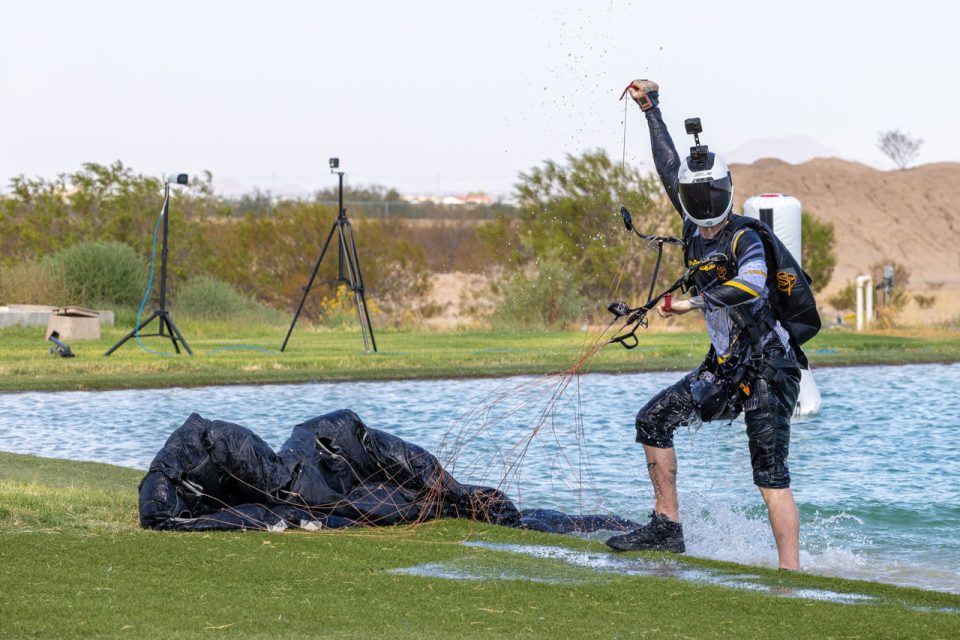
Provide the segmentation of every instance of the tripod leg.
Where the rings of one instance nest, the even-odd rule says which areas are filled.
[[[190,350],[190,345],[188,345],[186,340],[183,339],[183,335],[177,327],[173,322],[173,318],[170,317],[170,314],[167,314],[167,326],[172,333],[176,334],[177,338],[183,346],[190,355],[193,355],[193,351]]]
[[[335,221],[312,272],[311,276],[307,285],[303,290],[303,294],[299,303],[297,310],[289,328],[280,351],[284,352],[290,337],[304,306],[305,301],[317,275],[319,269],[332,239],[333,235],[337,228],[337,222]]]
[[[362,283],[358,279],[355,268],[355,261],[354,257],[351,253],[344,231],[344,226],[350,231],[352,237],[352,229],[347,221],[340,225],[339,242],[341,269],[345,262],[347,269],[347,278],[345,278],[341,270],[341,279],[349,283],[351,289],[354,294],[358,317],[364,344],[365,351],[369,353],[369,346],[367,334],[367,327],[364,322],[364,317],[362,312],[361,301]]]
[[[110,355],[121,346],[136,335],[156,317],[160,316],[161,312],[159,310],[153,312],[147,319],[143,321],[107,351],[104,355],[105,357]]]
[[[170,331],[167,335],[171,341],[174,347],[175,351],[179,356],[180,350],[178,342],[170,324],[170,318],[165,314],[161,316],[160,329],[160,334],[162,338],[165,335],[163,330],[165,323]]]
[[[177,340],[181,343],[189,355],[193,355],[192,351],[184,338],[168,313],[164,315],[167,326],[170,331],[171,336],[174,346],[178,353],[180,352],[177,344]],[[174,340],[173,336],[177,336]]]
[[[365,288],[360,267],[359,257],[351,225],[347,222],[347,227],[349,235],[349,246],[351,250],[348,254],[352,271],[355,275],[354,280],[354,290],[358,305],[358,315],[364,335],[365,349],[366,347],[366,332],[369,332],[370,338],[374,353],[378,352],[373,329],[365,296]]]

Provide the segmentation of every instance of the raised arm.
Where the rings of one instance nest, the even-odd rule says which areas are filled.
[[[677,177],[681,161],[658,106],[659,100],[659,89],[657,84],[649,80],[636,80],[628,86],[626,91],[637,103],[644,112],[648,123],[653,157],[657,171],[666,192],[676,211],[683,217],[683,213],[679,200],[677,186]]]

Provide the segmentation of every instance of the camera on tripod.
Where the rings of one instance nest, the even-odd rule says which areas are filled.
[[[370,344],[374,353],[378,352],[366,299],[365,289],[361,272],[359,258],[351,224],[348,220],[344,206],[344,171],[340,170],[340,160],[335,156],[328,159],[330,172],[338,175],[338,213],[308,282],[305,287],[299,304],[280,350],[284,352],[294,328],[302,312],[307,296],[313,287],[325,255],[335,234],[338,235],[337,247],[338,255],[338,276],[335,282],[344,284],[354,295],[364,343],[365,351],[370,352]]]
[[[163,176],[164,188],[164,198],[161,213],[163,224],[159,296],[159,308],[152,313],[146,320],[141,321],[141,316],[146,300],[146,296],[137,316],[137,324],[134,329],[108,350],[104,355],[109,356],[126,342],[135,336],[139,342],[142,337],[152,336],[170,339],[176,353],[180,353],[181,344],[188,354],[193,355],[192,351],[175,324],[169,311],[166,306],[166,292],[169,222],[169,209],[171,185],[185,186],[189,184],[189,178],[187,173],[176,173]],[[144,334],[140,331],[155,319],[158,319],[159,327],[158,334]],[[154,238],[154,248],[156,245],[156,232]]]

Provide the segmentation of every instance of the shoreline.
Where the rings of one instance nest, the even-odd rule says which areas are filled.
[[[98,341],[67,341],[77,357],[65,359],[50,355],[40,332],[24,329],[0,330],[0,393],[80,390],[85,391],[237,385],[293,384],[324,382],[472,379],[524,375],[539,376],[563,373],[576,364],[599,336],[581,331],[481,330],[452,332],[389,330],[379,332],[380,353],[364,353],[357,331],[303,331],[282,355],[271,348],[280,343],[282,329],[260,325],[227,326],[219,323],[183,323],[195,356],[160,357],[132,346],[109,357],[102,356],[123,330],[111,329]],[[960,333],[946,329],[935,332],[902,330],[865,333],[824,331],[804,347],[813,368],[960,363]],[[643,333],[639,348],[628,350],[612,344],[596,352],[581,368],[581,373],[610,374],[687,371],[699,365],[708,350],[708,338],[702,330]],[[171,347],[154,338],[147,346],[159,349]]]
[[[428,372],[404,376],[364,377],[345,376],[341,377],[302,379],[295,378],[282,380],[273,379],[190,383],[174,383],[161,385],[87,386],[11,389],[0,388],[0,397],[24,393],[43,393],[154,390],[181,388],[186,389],[213,387],[266,386],[309,384],[331,384],[377,382],[394,382],[436,380],[462,380],[519,377],[557,376],[566,373],[560,369],[545,372],[529,370],[513,370],[506,372],[443,374],[433,375]],[[818,364],[811,359],[811,370],[886,366],[893,367],[925,365],[948,365],[960,363],[960,358],[955,359],[902,361],[880,359],[863,362],[845,362]],[[633,369],[600,368],[580,372],[581,377],[592,374],[611,375],[649,373],[686,373],[693,367],[649,367]]]

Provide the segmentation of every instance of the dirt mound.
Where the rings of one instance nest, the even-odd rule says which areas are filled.
[[[731,165],[736,197],[735,207],[739,210],[747,197],[764,192],[779,192],[795,196],[802,202],[803,210],[835,225],[838,263],[828,291],[835,291],[877,262],[897,261],[911,270],[911,288],[960,288],[960,163],[936,163],[900,171],[880,171],[859,163],[832,158],[817,158],[796,166],[776,159],[762,159],[750,165]]]

